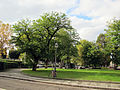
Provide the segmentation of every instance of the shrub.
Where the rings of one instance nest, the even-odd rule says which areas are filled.
[[[13,50],[9,51],[9,57],[12,59],[18,59],[20,55],[20,52],[17,50]]]

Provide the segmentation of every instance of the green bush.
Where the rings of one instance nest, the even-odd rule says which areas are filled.
[[[20,52],[17,50],[13,50],[9,51],[9,57],[12,59],[18,59],[20,55]]]
[[[2,70],[10,68],[16,68],[20,67],[22,62],[17,60],[18,61],[15,61],[7,59],[0,59],[0,70]]]
[[[4,64],[4,62],[0,62],[0,71],[5,69]]]
[[[20,68],[18,67],[25,68],[31,68],[33,67],[29,64],[24,64],[22,61],[18,60],[14,60],[4,59],[0,59],[0,70],[3,70],[11,68]]]

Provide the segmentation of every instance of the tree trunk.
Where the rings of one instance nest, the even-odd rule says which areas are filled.
[[[62,69],[63,67],[63,61],[61,60],[59,67]]]
[[[37,65],[38,64],[33,64],[32,71],[36,71]]]
[[[118,65],[114,64],[114,70],[117,70]]]
[[[48,60],[46,60],[45,63],[45,69],[49,68],[48,67]]]

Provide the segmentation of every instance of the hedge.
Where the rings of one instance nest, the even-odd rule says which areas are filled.
[[[5,59],[0,59],[0,70],[3,70],[11,68],[20,68],[18,67],[25,68],[30,68],[31,66],[27,64],[23,64],[22,61],[16,60],[17,61],[13,60]]]

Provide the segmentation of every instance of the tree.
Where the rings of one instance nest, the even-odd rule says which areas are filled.
[[[77,53],[77,49],[75,45],[77,43],[79,38],[77,32],[73,29],[71,29],[67,30],[62,29],[57,33],[56,34],[55,42],[57,42],[59,46],[57,50],[57,59],[58,61],[61,65],[62,68],[63,63],[70,64],[71,60],[71,57],[72,59],[74,55],[74,57],[78,56],[76,55]]]
[[[16,50],[10,50],[9,53],[9,57],[12,59],[19,59],[20,53],[20,51]]]
[[[0,23],[0,57],[7,55],[6,54],[6,46],[9,46],[9,42],[11,34],[12,34],[10,25],[9,24],[5,24],[1,22]]]
[[[102,55],[101,58],[101,62],[104,67],[107,67],[110,63],[110,54],[109,49],[107,45],[107,42],[110,40],[105,36],[106,35],[102,33],[98,35],[100,36],[97,37],[97,39],[96,43],[99,48],[100,51]]]
[[[80,62],[81,60],[83,64],[81,64],[87,66],[90,65],[90,58],[89,54],[90,52],[90,48],[92,48],[92,43],[86,40],[80,40],[80,44],[77,45],[78,53],[78,54],[80,58]]]
[[[106,33],[105,33],[107,38],[109,39],[109,43],[108,41],[107,45],[109,48],[109,52],[111,52],[112,58],[113,63],[116,64],[116,67],[119,63],[120,65],[120,20],[115,18],[108,22],[108,26],[107,24],[108,29],[105,29]]]
[[[63,29],[65,30],[72,29],[72,26],[70,25],[70,21],[65,14],[61,13],[53,12],[49,14],[47,13],[46,13],[42,16],[41,17],[41,18],[35,21],[34,24],[35,28],[40,30],[38,31],[40,32],[41,30],[41,33],[44,33],[44,40],[45,38],[44,43],[45,41],[44,47],[45,47],[43,51],[44,55],[44,58],[43,58],[46,64],[47,67],[48,61],[50,61],[49,57],[50,59],[50,51],[49,49],[51,48],[50,43],[53,37],[55,37],[55,35],[59,30]]]
[[[99,34],[98,38],[97,36],[97,41],[96,42],[100,48],[104,49],[106,43],[105,36],[102,32],[101,34]]]
[[[38,55],[39,57],[39,53],[41,53],[40,48],[43,46],[39,44],[36,37],[38,37],[34,34],[36,33],[34,29],[33,30],[33,26],[32,21],[31,21],[27,19],[28,20],[24,20],[20,21],[14,25],[13,26],[13,30],[15,34],[16,35],[12,36],[12,44],[13,42],[16,46],[16,47],[20,49],[21,53],[22,53],[26,52],[27,56],[31,57],[30,58],[29,60],[31,61],[33,66],[33,70],[36,70],[36,66],[38,62],[39,58]]]
[[[77,45],[78,53],[80,59],[79,59],[82,64],[83,65],[88,67],[91,66],[94,68],[99,67],[101,67],[101,56],[102,56],[101,52],[99,48],[95,43],[85,40],[81,40],[79,45]]]
[[[50,55],[49,53],[50,43],[52,39],[55,35],[60,29],[69,29],[73,27],[70,26],[70,22],[69,20],[66,16],[66,15],[62,13],[53,12],[51,13],[47,13],[40,17],[41,18],[33,21],[27,20],[23,20],[19,22],[13,26],[13,30],[14,30],[16,34],[17,35],[13,36],[13,41],[11,41],[17,45],[15,46],[18,46],[21,50],[22,52],[26,52],[26,56],[27,55],[31,58],[31,62],[33,62],[33,66],[32,70],[35,71],[36,71],[36,65],[37,65],[39,60],[45,60],[46,64],[48,62]]]
[[[94,68],[100,67],[99,68],[102,66],[102,58],[101,58],[103,54],[102,53],[99,47],[94,43],[92,43],[92,47],[90,48],[90,52],[87,53],[87,55],[89,59],[89,65],[93,67]]]

